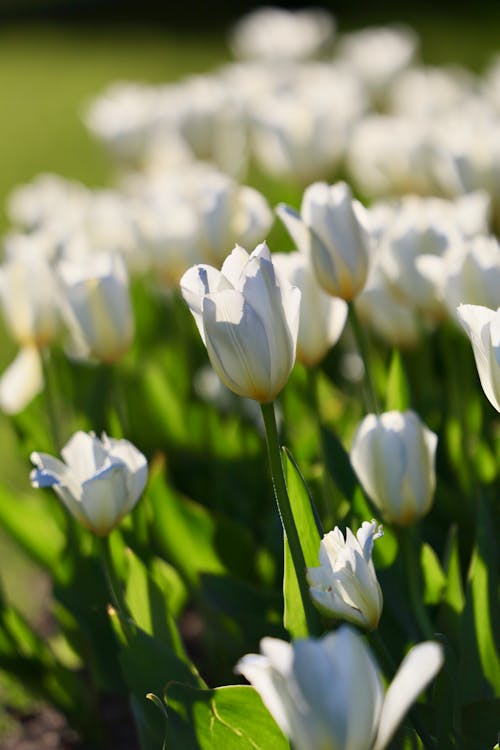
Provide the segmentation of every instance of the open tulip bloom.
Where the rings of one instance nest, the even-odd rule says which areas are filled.
[[[261,642],[262,655],[248,654],[239,661],[236,668],[255,688],[282,731],[290,740],[295,750],[383,750],[388,744],[405,715],[420,693],[439,671],[443,661],[442,647],[437,643],[429,640],[411,649],[404,659],[385,694],[376,662],[362,638],[348,626],[342,626],[337,632],[328,634],[319,639],[296,640],[291,644],[275,638],[264,638]]]
[[[224,384],[236,394],[264,403],[273,401],[285,384],[295,361],[301,295],[299,289],[277,278],[267,245],[263,242],[249,255],[243,248],[236,246],[219,271],[212,266],[198,265],[191,268],[184,274],[180,282],[182,293],[192,313],[201,336],[206,346],[212,366]]]
[[[343,619],[369,631],[377,627],[382,610],[383,602],[382,592],[376,576],[372,558],[374,540],[384,535],[381,527],[374,520],[363,523],[355,536],[348,527],[345,539],[338,527],[324,536],[320,544],[319,559],[320,567],[308,568],[307,573],[311,597],[318,608],[325,616]]]
[[[106,536],[136,504],[146,484],[148,471],[146,457],[128,441],[109,438],[104,433],[101,441],[92,433],[87,434],[79,430],[61,450],[64,462],[45,453],[31,453],[31,461],[37,467],[30,474],[32,485],[37,488],[52,487],[67,508],[79,522],[99,536]]]

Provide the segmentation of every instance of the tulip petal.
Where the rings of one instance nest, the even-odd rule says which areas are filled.
[[[308,228],[301,217],[299,213],[289,206],[281,202],[276,208],[275,211],[285,226],[291,237],[298,251],[308,255],[310,250],[310,236]]]
[[[42,391],[44,384],[39,350],[34,347],[26,347],[21,349],[14,360],[4,372],[0,380],[0,407],[6,414],[18,414]]]
[[[206,344],[202,316],[202,311],[203,297],[207,294],[217,291],[225,287],[231,288],[231,284],[221,272],[209,265],[200,264],[192,267],[185,272],[180,281],[181,292],[195,320],[196,325],[204,343]]]
[[[485,307],[476,305],[460,305],[457,309],[457,317],[471,340],[478,373],[483,390],[488,399],[495,409],[500,412],[500,393],[497,393],[493,383],[490,356],[491,341],[490,330],[490,325],[497,313]]]
[[[126,468],[121,462],[111,465],[98,476],[94,476],[82,483],[82,498],[81,503],[82,511],[88,521],[88,525],[97,535],[105,535],[114,528],[120,519],[126,512],[124,505],[124,501],[127,497],[128,492],[126,484]]]
[[[101,441],[92,433],[89,434],[82,431],[77,431],[63,448],[60,453],[67,465],[71,467],[72,472],[77,479],[81,483],[90,478],[98,471],[103,468],[107,460],[107,453]]]
[[[215,294],[205,296],[203,300],[203,322],[207,349],[212,365],[224,384],[238,395],[245,396],[260,401],[273,400],[275,386],[271,379],[271,360],[266,330],[259,315],[237,290],[225,290]]]
[[[434,677],[442,666],[443,660],[443,650],[439,643],[428,641],[412,648],[401,664],[386,693],[382,709],[377,737],[373,750],[382,750],[386,747],[406,713],[421,692]]]
[[[103,435],[103,442],[109,453],[111,460],[117,459],[126,466],[126,478],[128,490],[128,501],[124,503],[121,510],[122,516],[131,510],[142,493],[147,482],[148,472],[147,462],[145,456],[132,444],[126,440],[116,440]]]

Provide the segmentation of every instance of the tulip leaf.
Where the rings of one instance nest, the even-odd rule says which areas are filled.
[[[257,692],[251,686],[227,686],[209,690],[196,690],[183,685],[172,684],[166,687],[166,699],[168,718],[166,726],[166,748],[181,748],[185,750],[262,750],[289,750],[289,744],[263,703]]]
[[[157,549],[168,562],[175,566],[189,586],[198,587],[200,573],[224,574],[230,572],[245,579],[251,578],[253,573],[253,557],[254,551],[251,536],[243,527],[219,513],[211,512],[196,502],[180,495],[170,488],[161,474],[157,474],[150,483],[148,491],[152,509],[151,533]]]
[[[455,525],[450,531],[447,542],[445,556],[446,587],[444,593],[438,616],[438,626],[445,633],[457,650],[460,640],[460,619],[465,603],[465,597],[463,587],[459,551],[457,529]]]
[[[323,425],[321,428],[322,442],[325,454],[326,467],[332,480],[348,501],[351,501],[358,486],[358,481],[351,464],[349,455],[345,449],[337,435],[330,429]]]
[[[126,593],[126,600],[132,616],[137,625],[148,634],[158,639],[170,647],[179,658],[189,663],[189,660],[185,652],[176,626],[169,609],[166,593],[149,574],[144,564],[132,551],[128,549],[128,573]]]
[[[498,599],[498,584],[496,550],[489,511],[485,499],[481,498],[478,505],[476,540],[469,569],[466,593],[466,600],[461,620],[461,643],[460,656],[462,700],[463,704],[478,700],[490,698],[500,693],[500,651],[498,642],[499,638],[500,606]]]
[[[171,681],[180,681],[194,687],[204,687],[204,683],[191,665],[180,659],[169,645],[152,637],[139,628],[130,625],[125,633],[117,612],[111,609],[109,616],[120,647],[119,659],[124,679],[129,690],[143,750],[157,750],[162,747],[165,733],[165,720],[146,697],[150,693],[162,695],[166,685]]]
[[[387,380],[386,393],[386,411],[396,410],[399,411],[405,411],[410,408],[410,393],[401,355],[398,349],[394,349],[392,356]]]
[[[282,458],[289,498],[295,524],[300,541],[306,567],[317,567],[319,563],[319,551],[322,535],[312,499],[306,484],[293,458],[287,449],[283,449]],[[284,543],[284,624],[290,634],[295,638],[306,636],[309,632],[299,587],[288,543],[285,536]]]
[[[50,497],[39,492],[37,497],[26,495],[21,497],[15,496],[4,487],[0,486],[0,523],[33,560],[57,576],[61,571],[62,562],[61,558],[66,542],[65,534],[56,519],[65,513],[59,506],[59,501],[54,497]],[[29,523],[26,522],[29,517]]]
[[[421,550],[421,563],[423,578],[423,586],[424,604],[429,605],[439,604],[446,587],[446,578],[438,558],[432,547],[428,543],[423,543]]]

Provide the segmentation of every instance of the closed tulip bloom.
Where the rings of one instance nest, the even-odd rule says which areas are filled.
[[[388,521],[403,526],[409,525],[426,514],[431,507],[435,485],[435,455],[437,444],[437,436],[422,423],[417,414],[412,411],[391,411],[378,416],[374,414],[367,415],[360,424],[355,434],[350,454],[353,467],[364,489]]]
[[[495,311],[482,306],[465,304],[457,307],[457,315],[471,342],[478,372],[484,393],[494,408],[500,413],[500,308]]]
[[[37,468],[32,471],[30,477],[33,486],[37,488],[52,487],[69,511],[79,522],[99,536],[107,535],[136,504],[145,486],[147,479],[147,462],[143,454],[128,441],[108,438],[104,433],[101,440],[92,433],[87,434],[79,430],[60,451],[64,462],[47,454],[35,452],[31,454],[31,461]]]
[[[307,367],[313,367],[318,364],[337,341],[342,333],[347,317],[348,309],[347,304],[344,300],[327,295],[318,284],[307,257],[300,252],[273,254],[273,264],[280,274],[291,284],[299,288],[301,293],[300,315],[297,346],[297,360]]]
[[[64,261],[59,265],[60,276],[64,287],[65,297],[64,312],[77,348],[84,355],[92,357],[106,363],[114,363],[128,350],[132,342],[134,330],[134,323],[128,287],[128,276],[123,259],[115,254],[99,254],[81,262]]]
[[[305,191],[302,202],[300,216],[288,206],[280,205],[277,212],[293,238],[299,250],[309,253],[316,277],[321,287],[329,294],[349,301],[358,295],[365,285],[369,268],[369,236],[361,220],[363,208],[358,202],[354,201],[349,186],[341,181],[331,186],[320,182],[310,185]]]
[[[283,281],[279,282],[275,273],[268,247],[265,243],[260,245],[250,255],[237,245],[223,264],[221,271],[206,265],[196,265],[185,273],[180,282],[182,293],[192,313],[214,369],[224,384],[236,394],[264,403],[272,401],[285,385],[295,360],[299,315],[300,291]]]
[[[319,639],[308,638],[290,643],[275,638],[264,638],[261,642],[261,655],[246,654],[235,667],[255,688],[282,731],[290,740],[294,750],[383,750],[388,744],[410,706],[439,670],[443,661],[442,647],[437,643],[430,641],[415,646],[406,656],[385,694],[377,664],[365,642],[348,626],[343,626],[334,633],[330,633]]]
[[[377,579],[372,559],[372,555],[374,540],[384,535],[381,527],[373,520],[363,523],[355,536],[348,527],[345,538],[338,527],[324,536],[320,544],[319,559],[320,567],[308,568],[307,573],[311,597],[321,613],[328,617],[345,620],[367,630],[373,630],[377,627],[382,610],[383,600],[381,589]]]

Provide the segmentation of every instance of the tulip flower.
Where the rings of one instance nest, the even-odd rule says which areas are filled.
[[[437,436],[422,423],[417,414],[412,411],[391,411],[378,416],[374,414],[367,415],[360,424],[355,434],[350,454],[353,467],[364,489],[387,520],[398,525],[407,526],[426,514],[431,507],[435,485],[435,453],[437,445]]]
[[[63,261],[59,264],[59,271],[65,294],[64,312],[77,349],[85,356],[93,357],[106,363],[112,363],[118,360],[128,349],[132,341],[134,330],[134,324],[128,288],[128,277],[123,259],[115,254],[98,254],[82,262]]]
[[[350,301],[364,288],[369,268],[369,238],[361,219],[363,208],[359,203],[353,200],[351,190],[346,183],[340,182],[331,186],[321,182],[310,185],[305,191],[302,202],[300,215],[289,207],[282,204],[277,208],[277,212],[293,238],[299,250],[310,254],[312,264],[319,284],[328,294]]]
[[[87,434],[79,430],[61,450],[64,462],[47,454],[35,452],[31,454],[31,461],[37,467],[31,473],[30,478],[33,486],[37,488],[52,487],[69,511],[79,522],[99,536],[106,536],[136,504],[147,482],[147,461],[143,454],[128,441],[109,438],[104,433],[101,440],[92,433]]]
[[[377,664],[362,638],[348,626],[342,626],[337,632],[328,634],[319,639],[308,638],[290,643],[275,638],[264,638],[261,642],[262,655],[246,654],[235,667],[255,688],[282,731],[290,740],[295,750],[383,750],[388,744],[407,711],[421,692],[439,671],[443,661],[442,647],[437,642],[427,641],[412,648],[403,661],[385,694]]]
[[[273,263],[276,269],[290,283],[301,290],[301,300],[297,347],[297,359],[307,367],[313,367],[321,361],[328,351],[338,340],[343,330],[347,317],[348,307],[345,301],[326,294],[319,286],[306,256],[299,252],[273,254]]]
[[[299,320],[300,291],[277,278],[266,243],[259,245],[250,255],[237,245],[223,264],[221,271],[206,265],[196,265],[185,273],[180,282],[182,293],[192,313],[214,369],[224,384],[236,394],[264,403],[272,401],[284,386],[294,364]]]
[[[363,523],[355,536],[348,527],[345,539],[338,527],[324,536],[320,544],[319,559],[320,567],[308,568],[307,573],[311,596],[318,609],[326,616],[345,620],[367,630],[372,630],[377,627],[382,610],[383,598],[371,557],[375,539],[383,536],[382,528],[374,520]]]
[[[40,350],[54,340],[60,329],[60,317],[57,305],[59,294],[55,276],[43,251],[41,238],[34,234],[24,242],[16,236],[16,254],[12,253],[0,269],[0,306],[3,312],[7,329],[20,348],[19,353],[0,378],[0,408],[11,415],[19,412],[43,389],[43,377]]]
[[[459,320],[471,341],[477,368],[483,390],[487,398],[495,409],[500,413],[500,308],[495,311],[482,306],[465,304],[458,307],[457,312]]]

